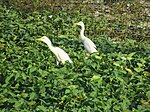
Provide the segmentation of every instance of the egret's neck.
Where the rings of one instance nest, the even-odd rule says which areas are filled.
[[[84,35],[85,27],[85,26],[81,26],[80,37],[82,40],[86,37]]]
[[[52,41],[47,41],[46,43],[51,51],[54,52],[54,48],[51,42]]]

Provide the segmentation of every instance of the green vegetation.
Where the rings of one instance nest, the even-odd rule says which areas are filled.
[[[142,13],[144,7],[139,3],[135,4],[135,2],[124,3],[124,6],[122,2],[114,4],[109,7],[105,7],[104,10],[99,10],[99,14],[96,18],[93,13],[89,13],[76,10],[72,12],[67,12],[64,10],[55,12],[49,10],[35,11],[26,14],[24,11],[19,11],[11,7],[7,8],[4,4],[0,5],[0,71],[0,108],[1,112],[56,112],[150,112],[150,54],[149,33],[150,35],[149,25],[148,12]],[[74,64],[67,63],[64,65],[57,66],[55,58],[51,51],[48,48],[46,44],[36,41],[35,39],[44,35],[49,37],[54,45],[54,46],[58,46],[63,49],[68,53]],[[81,20],[85,23],[86,29],[85,35],[91,39],[96,44],[99,55],[95,54],[87,55],[79,38],[79,27],[72,27],[73,23]],[[118,5],[122,8],[117,9]],[[127,5],[128,3],[128,7],[123,7]]]

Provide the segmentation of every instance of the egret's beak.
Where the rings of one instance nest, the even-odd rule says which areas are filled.
[[[36,40],[42,41],[42,38],[37,38]]]
[[[73,26],[76,27],[74,26],[78,25],[78,23],[74,23]]]

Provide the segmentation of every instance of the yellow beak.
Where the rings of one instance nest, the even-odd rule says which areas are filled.
[[[73,26],[75,26],[79,23],[74,23]]]
[[[36,40],[42,41],[42,38],[37,38]]]

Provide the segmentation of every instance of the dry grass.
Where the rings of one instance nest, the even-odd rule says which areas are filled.
[[[69,10],[80,9],[86,11],[84,10],[88,11],[91,11],[96,8],[94,7],[99,7],[99,6],[104,4],[105,3],[111,3],[115,1],[120,1],[118,0],[75,0],[77,1],[71,0],[2,0],[2,2],[8,5],[14,5],[15,9],[19,11],[27,12],[31,12],[43,9],[46,9],[54,11],[61,10],[66,9],[64,10]]]
[[[52,12],[57,12],[62,13],[59,11],[63,11],[69,13],[67,14],[72,14],[77,15],[73,13],[76,13],[78,10],[78,12],[83,15],[89,15],[95,18],[93,22],[98,20],[98,22],[102,20],[102,19],[106,19],[107,20],[109,25],[106,27],[101,28],[101,27],[96,28],[96,30],[92,31],[96,34],[102,33],[103,32],[107,32],[108,36],[112,38],[125,38],[130,35],[130,38],[135,39],[139,41],[148,40],[150,40],[150,35],[149,37],[150,31],[150,2],[141,0],[126,1],[116,0],[75,0],[77,1],[71,0],[2,0],[2,3],[7,4],[7,6],[12,6],[13,4],[13,8],[18,11],[27,13],[31,13],[35,11],[39,11],[48,10]]]

